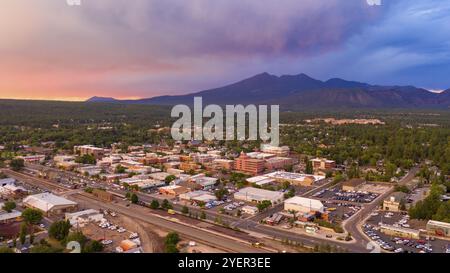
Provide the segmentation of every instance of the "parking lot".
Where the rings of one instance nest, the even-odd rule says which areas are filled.
[[[333,201],[340,201],[356,203],[370,203],[377,198],[379,194],[367,192],[366,191],[350,192],[343,191],[337,188],[332,189],[325,189],[318,192],[313,195],[313,197],[326,201],[328,200]]]
[[[411,228],[410,225],[409,216],[405,214],[380,211],[381,212],[374,212],[363,227],[363,231],[369,238],[380,246],[385,251],[397,253],[441,253],[445,252],[450,242],[425,236],[418,239],[414,239],[388,235],[385,234],[380,231],[380,225],[385,224],[403,228]]]

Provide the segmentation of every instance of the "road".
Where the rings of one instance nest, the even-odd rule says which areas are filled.
[[[394,192],[394,187],[391,187],[391,189],[381,195],[376,199],[372,202],[363,207],[360,211],[346,221],[343,226],[344,230],[350,233],[355,241],[355,244],[361,247],[366,247],[369,242],[368,238],[364,234],[360,228],[363,222],[378,206],[381,202]],[[412,181],[415,177],[420,168],[421,167],[415,167],[409,171],[398,183],[398,185],[405,185]]]
[[[107,203],[89,197],[89,194],[85,193],[81,190],[77,191],[68,191],[63,187],[55,184],[46,180],[30,176],[10,170],[3,169],[4,173],[11,177],[38,187],[48,190],[58,190],[57,194],[64,195],[68,198],[72,199],[76,201],[81,201],[90,206],[100,208],[112,210],[137,220],[151,224],[180,233],[186,237],[190,238],[199,242],[203,242],[207,244],[224,250],[229,252],[244,253],[261,253],[268,252],[267,250],[255,248],[251,246],[250,242],[247,243],[240,239],[206,230],[201,228],[187,225],[180,222],[175,222],[153,214],[147,208],[145,213],[136,208],[142,208],[135,205],[128,207],[119,204]],[[66,193],[70,192],[70,196]]]

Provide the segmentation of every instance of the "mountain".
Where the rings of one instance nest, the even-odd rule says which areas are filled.
[[[89,99],[85,101],[88,102],[117,102],[119,101],[111,97],[99,97],[95,96],[90,98]]]
[[[162,96],[137,100],[116,100],[112,98],[105,98],[93,97],[88,102],[110,102],[132,104],[170,105],[181,104],[191,105],[195,97],[203,97],[203,104],[217,104],[221,105],[230,104],[279,104],[283,109],[290,110],[305,108],[425,108],[450,108],[450,89],[438,94],[412,86],[380,86],[335,78],[323,81],[312,78],[305,74],[276,76],[268,73],[262,73],[241,81],[221,87],[184,95],[174,96]]]

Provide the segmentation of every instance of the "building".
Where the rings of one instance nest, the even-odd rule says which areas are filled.
[[[234,168],[239,171],[253,175],[257,175],[262,173],[264,171],[265,167],[265,161],[261,159],[255,159],[251,158],[244,153],[242,152],[240,156],[234,160]]]
[[[356,178],[354,178],[347,181],[344,181],[342,184],[342,190],[345,191],[349,192],[356,191],[363,185],[367,182],[366,181],[362,179]]]
[[[21,212],[16,210],[13,210],[10,212],[9,213],[3,210],[2,209],[4,205],[4,203],[0,203],[0,224],[4,224],[13,222],[20,221],[21,219]]]
[[[332,160],[324,159],[326,158],[316,158],[311,160],[314,171],[319,170],[332,170],[336,168],[336,162]]]
[[[72,213],[66,213],[65,216],[65,220],[68,220],[72,226],[78,227],[82,227],[91,222],[100,222],[104,220],[104,215],[97,210],[92,209],[89,209],[85,210]]]
[[[74,152],[75,154],[79,154],[80,156],[87,155],[91,155],[95,157],[95,159],[100,160],[104,157],[105,153],[108,152],[106,149],[96,147],[92,145],[82,145],[80,146],[74,146]]]
[[[113,194],[104,190],[97,189],[93,189],[92,194],[97,198],[104,201],[109,202],[113,201],[114,198]]]
[[[288,146],[280,146],[282,147],[275,146],[268,144],[262,144],[261,147],[261,151],[265,153],[268,153],[283,157],[289,155],[290,150]]]
[[[408,228],[399,227],[395,227],[391,225],[382,224],[380,227],[380,231],[385,234],[394,237],[399,237],[413,239],[420,239],[420,232],[421,231]]]
[[[287,168],[287,167],[291,166],[295,163],[293,159],[292,158],[284,157],[274,157],[266,160],[265,164],[265,168],[270,171],[274,170],[283,169]]]
[[[262,175],[263,176],[257,176],[251,177],[245,180],[248,182],[252,184],[256,184],[256,185],[260,186],[268,184],[275,182],[276,182],[276,180]]]
[[[273,205],[274,204],[279,203],[283,201],[284,195],[282,192],[272,191],[261,189],[251,187],[247,187],[242,189],[235,193],[234,192],[234,197],[235,199],[249,202],[261,203],[263,201],[271,201]]]
[[[265,174],[266,177],[274,179],[278,182],[282,183],[283,182],[289,182],[290,184],[302,186],[312,186],[314,183],[319,181],[325,179],[325,176],[321,176],[304,174],[296,173],[281,171],[276,171],[278,172],[274,172],[267,174]]]
[[[401,211],[402,209],[402,204],[404,204],[406,197],[407,194],[402,192],[397,192],[390,195],[390,196],[383,201],[383,210],[395,212]]]
[[[213,201],[217,199],[216,196],[206,191],[198,190],[200,191],[193,191],[185,193],[179,195],[179,197],[181,200],[190,201],[207,203]]]
[[[298,212],[303,214],[308,213],[313,213],[318,212],[323,213],[325,212],[325,208],[322,202],[318,200],[314,199],[305,198],[297,196],[296,196],[289,199],[285,200],[284,205],[284,210],[287,211],[293,211]]]
[[[7,185],[15,185],[15,182],[16,180],[12,178],[3,178],[5,179],[0,179],[0,187],[3,187]]]
[[[212,164],[215,169],[219,169],[232,170],[234,165],[234,161],[233,160],[223,159],[215,159],[212,163]]]
[[[428,233],[439,236],[444,237],[450,237],[450,223],[443,222],[431,220],[427,222],[426,229]]]
[[[191,162],[187,161],[185,162],[181,162],[179,166],[180,169],[186,172],[190,171],[194,171],[200,169],[201,167],[200,165],[194,162]]]
[[[189,189],[185,187],[177,185],[169,185],[171,186],[160,187],[159,189],[159,193],[161,194],[173,196],[178,196],[181,194],[183,194],[189,192]]]
[[[23,204],[27,207],[37,209],[41,211],[47,215],[52,215],[75,211],[77,208],[77,203],[58,196],[54,195],[50,193],[43,193],[39,194],[27,196],[23,201]]]
[[[218,180],[218,178],[208,177],[203,174],[200,174],[192,176],[189,179],[189,181],[191,181],[201,186],[201,189],[205,190],[212,189],[216,184]]]
[[[24,162],[34,164],[39,164],[44,162],[46,158],[46,156],[44,155],[29,155],[27,156],[23,156],[17,157],[24,160]]]
[[[246,205],[247,206],[243,206],[241,210],[243,213],[251,215],[255,215],[259,212],[258,208],[254,206],[250,206]]]

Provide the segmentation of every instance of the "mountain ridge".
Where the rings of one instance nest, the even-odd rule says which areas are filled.
[[[192,105],[194,97],[201,96],[204,104],[278,104],[284,109],[310,108],[317,107],[334,108],[338,107],[359,108],[363,107],[376,108],[450,108],[450,89],[438,94],[424,89],[411,86],[387,86],[375,85],[354,81],[350,81],[338,78],[333,78],[323,81],[315,79],[303,73],[295,75],[285,75],[277,76],[264,72],[231,84],[216,88],[204,90],[183,95],[169,95],[133,100],[119,100],[108,97],[93,97],[87,102],[105,102],[131,104],[170,105],[183,104]]]

